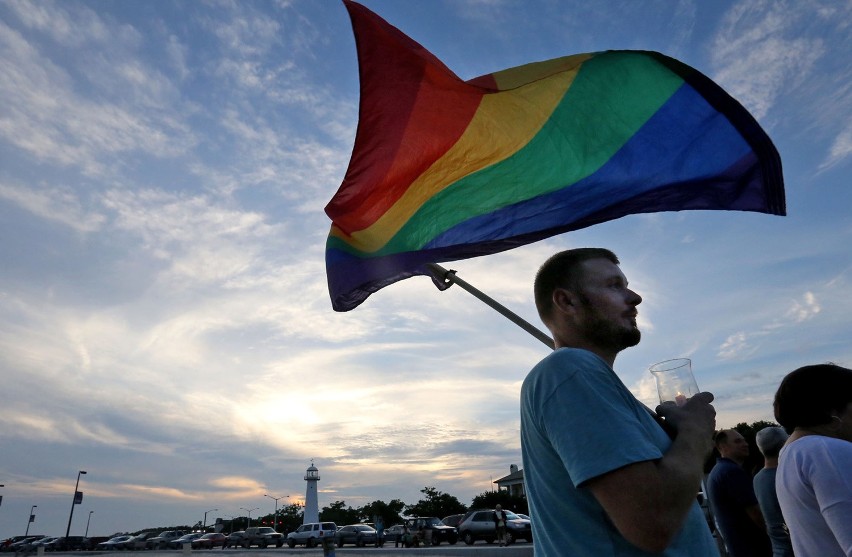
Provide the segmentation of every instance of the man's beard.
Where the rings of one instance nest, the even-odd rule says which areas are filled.
[[[641,339],[641,331],[635,327],[626,327],[612,323],[612,322],[596,315],[588,325],[586,332],[586,337],[591,340],[597,345],[615,352],[619,352],[629,347],[637,345]]]

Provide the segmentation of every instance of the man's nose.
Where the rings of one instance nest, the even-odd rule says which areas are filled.
[[[629,289],[628,290],[630,298],[629,299],[629,303],[633,305],[638,305],[643,301],[641,296],[635,292]]]

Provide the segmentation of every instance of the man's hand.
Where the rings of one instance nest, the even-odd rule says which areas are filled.
[[[666,404],[658,407],[656,412],[677,432],[672,445],[661,460],[635,463],[589,480],[588,487],[607,513],[615,526],[628,541],[645,551],[660,552],[666,548],[682,526],[687,514],[695,502],[703,472],[704,461],[712,449],[712,438],[715,427],[715,410],[712,406],[713,394],[705,392],[697,394],[680,407]]]
[[[703,392],[692,396],[682,407],[672,403],[661,404],[656,409],[656,413],[665,420],[668,425],[677,432],[678,437],[687,436],[688,440],[698,444],[693,448],[705,456],[709,455],[713,447],[712,439],[715,429],[715,420],[716,412],[714,407],[710,404],[714,399],[714,394],[707,392]]]

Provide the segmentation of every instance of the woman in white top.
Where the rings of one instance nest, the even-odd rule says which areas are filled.
[[[796,557],[852,557],[852,370],[832,364],[822,364],[802,367],[788,374],[783,380],[775,396],[774,407],[776,420],[791,434],[780,454],[776,480],[776,489],[782,512],[789,529]]]

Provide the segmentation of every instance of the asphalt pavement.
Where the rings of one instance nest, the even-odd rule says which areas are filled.
[[[309,548],[299,547],[292,549],[287,547],[262,549],[258,548],[249,549],[179,550],[148,550],[132,552],[118,551],[50,552],[47,557],[133,557],[276,557],[296,555],[307,557],[354,557],[358,556],[411,557],[533,557],[533,544],[520,542],[509,546],[501,547],[496,544],[479,543],[469,546],[461,543],[454,545],[444,545],[415,548],[395,548],[392,543],[381,548],[369,547],[362,548],[352,547],[335,548],[332,554],[326,554],[321,547]],[[42,557],[34,553],[27,553],[25,557]],[[24,557],[25,554],[15,554],[15,557]]]

